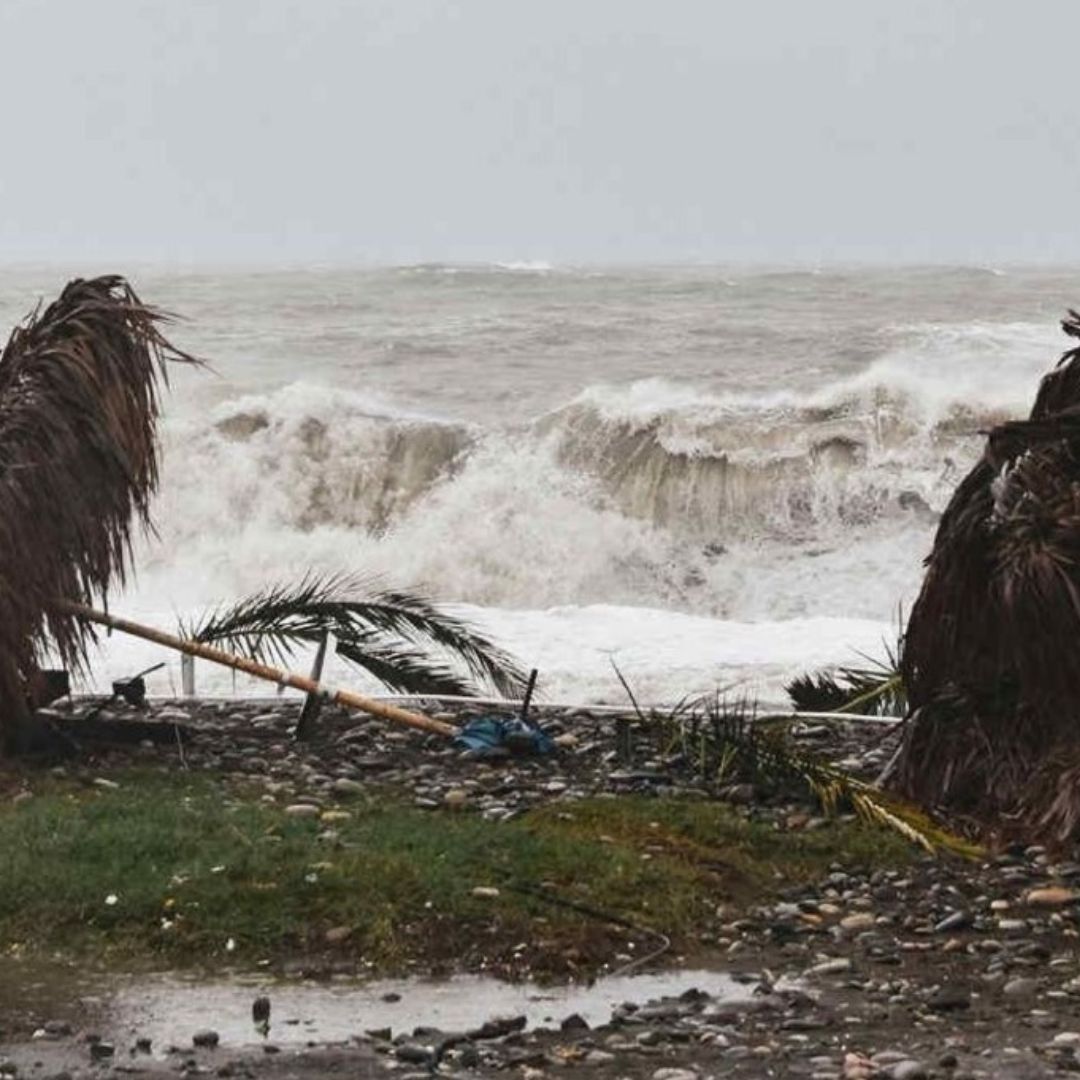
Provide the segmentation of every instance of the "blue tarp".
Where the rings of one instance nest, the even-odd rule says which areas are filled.
[[[455,745],[481,756],[488,754],[500,756],[508,752],[523,755],[545,755],[555,752],[555,743],[542,729],[528,725],[517,718],[483,716],[472,719],[454,738]]]

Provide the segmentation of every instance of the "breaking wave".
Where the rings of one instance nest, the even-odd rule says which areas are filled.
[[[502,608],[596,603],[654,605],[725,617],[775,617],[811,613],[847,592],[846,614],[885,618],[897,595],[910,592],[935,519],[958,477],[978,452],[981,430],[1024,409],[1032,384],[1031,364],[1011,357],[1047,351],[1016,348],[1031,326],[970,327],[962,338],[928,325],[925,341],[891,351],[862,371],[803,392],[781,388],[762,394],[718,395],[662,378],[590,387],[552,411],[524,423],[481,426],[403,410],[393,403],[309,382],[223,402],[208,414],[171,423],[159,520],[162,543],[145,555],[151,569],[180,568],[197,594],[228,595],[305,566],[367,569],[401,581],[426,583],[456,600]],[[989,379],[985,368],[997,342],[1000,359]],[[940,362],[947,354],[953,375],[942,380]]]

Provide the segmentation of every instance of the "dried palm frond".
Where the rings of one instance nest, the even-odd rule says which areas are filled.
[[[890,778],[892,788],[907,798],[980,818],[986,831],[1065,841],[1080,825],[1080,790],[1065,780],[1075,765],[1078,736],[1074,721],[1080,705],[1080,449],[1080,348],[1073,348],[1041,382],[1029,420],[1006,423],[990,432],[983,457],[959,486],[941,520],[922,587],[907,628],[901,668],[913,713]],[[1080,315],[1072,311],[1062,327],[1071,337],[1080,337]]]
[[[0,356],[0,743],[11,740],[13,723],[23,714],[24,688],[50,644],[67,667],[80,669],[93,633],[86,624],[52,607],[58,598],[89,602],[125,579],[133,525],[149,526],[149,505],[159,477],[155,428],[158,412],[158,378],[166,378],[165,361],[196,362],[166,341],[159,328],[168,316],[143,304],[124,278],[112,276],[70,282],[55,302],[35,312],[12,333]]]
[[[446,613],[418,593],[375,589],[358,577],[309,575],[294,586],[276,585],[208,614],[199,622],[181,629],[185,636],[204,643],[228,644],[261,662],[283,662],[299,648],[318,644],[329,631],[336,641],[336,652],[392,689],[410,693],[468,694],[476,688],[468,677],[459,674],[446,661],[455,659],[475,679],[489,684],[502,694],[514,697],[522,692],[527,677],[514,660],[464,621]]]

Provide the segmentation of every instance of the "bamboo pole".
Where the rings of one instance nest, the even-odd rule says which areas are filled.
[[[237,670],[257,678],[317,695],[336,704],[449,738],[456,735],[458,729],[453,725],[343,689],[324,687],[316,680],[241,657],[193,640],[185,639],[70,601],[59,601],[56,606],[65,613],[157,644]]]

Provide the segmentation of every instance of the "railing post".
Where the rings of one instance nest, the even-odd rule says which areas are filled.
[[[182,693],[184,697],[194,697],[196,692],[195,687],[195,665],[193,656],[186,654],[181,654],[181,675]]]

